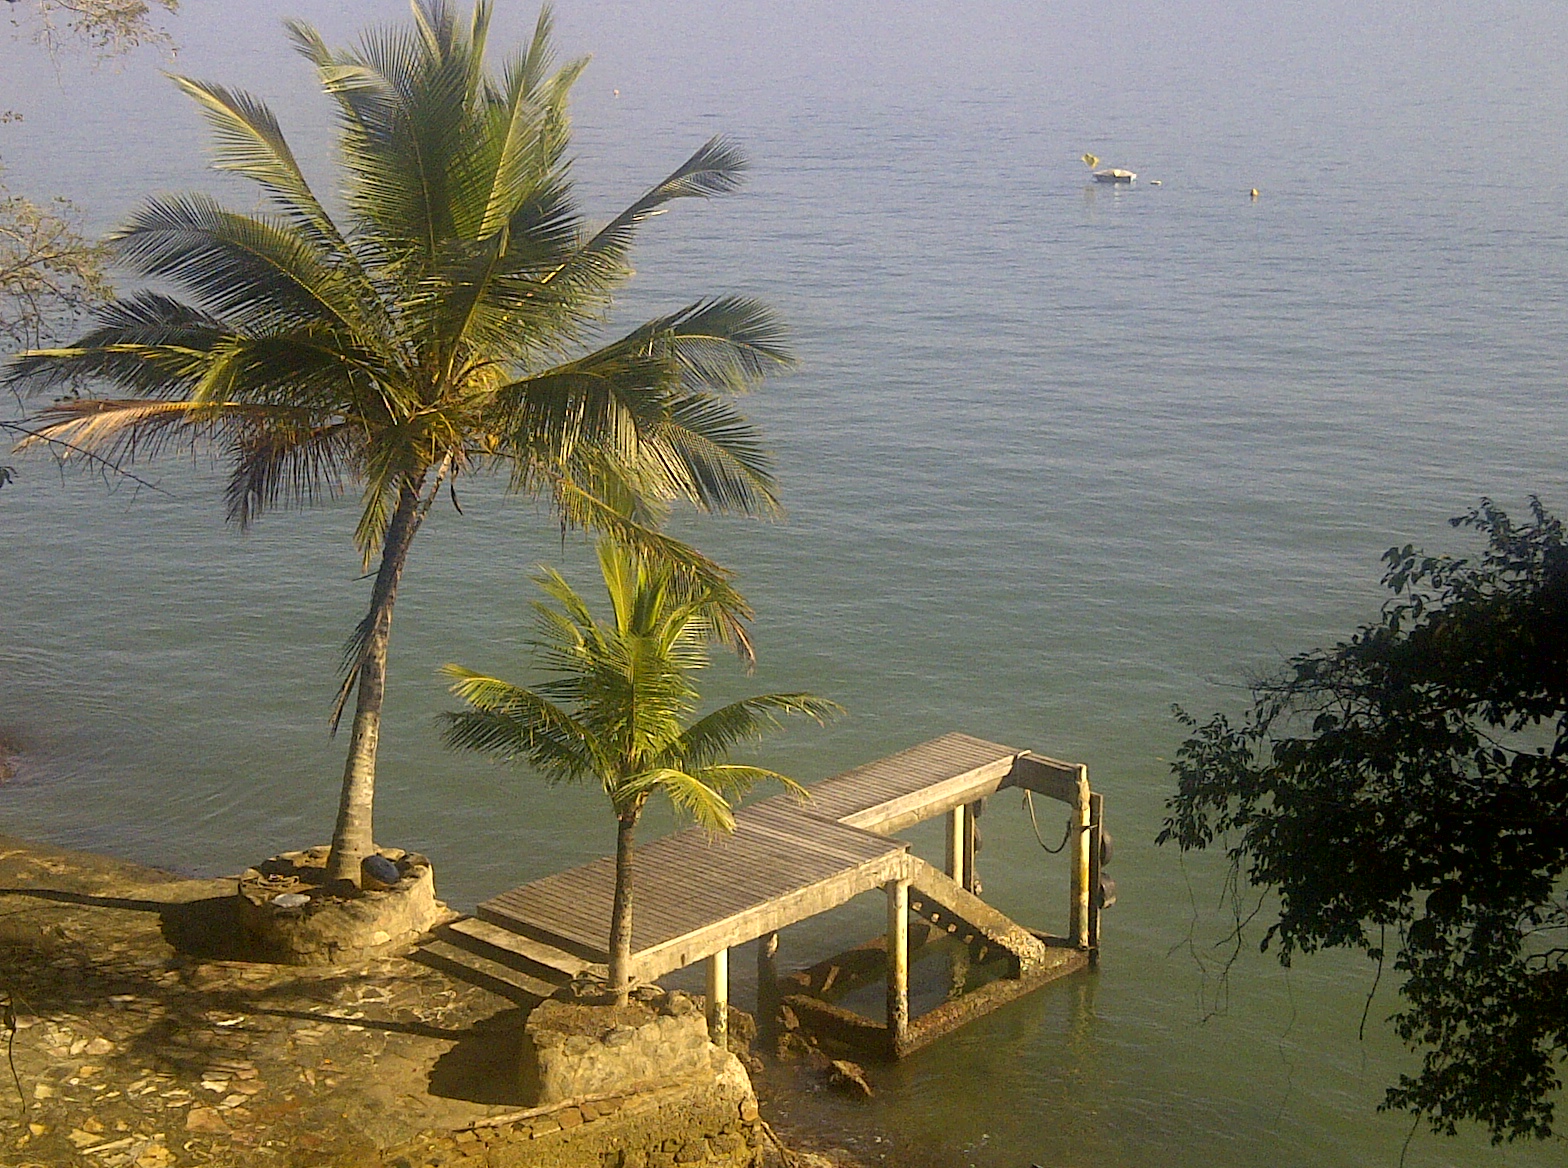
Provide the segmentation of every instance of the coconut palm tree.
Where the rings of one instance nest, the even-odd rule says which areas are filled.
[[[703,299],[601,344],[597,335],[614,292],[629,277],[628,252],[637,227],[676,199],[716,195],[735,188],[746,163],[734,145],[716,138],[602,227],[590,231],[572,193],[566,96],[585,61],[554,66],[549,9],[542,11],[530,46],[495,73],[485,63],[491,0],[479,0],[465,22],[442,0],[413,0],[413,26],[372,29],[353,50],[332,51],[309,25],[289,26],[338,112],[342,212],[332,214],[314,193],[269,108],[249,95],[185,77],[174,80],[203,110],[216,136],[216,168],[256,182],[270,206],[265,214],[238,213],[201,194],[152,198],[110,241],[116,259],[150,286],[111,305],[76,345],[21,354],[3,380],[35,390],[97,380],[122,391],[119,397],[65,397],[37,415],[39,440],[123,465],[173,449],[210,449],[226,464],[228,517],[243,527],[269,508],[360,492],[356,545],[367,567],[378,561],[367,614],[348,643],[333,728],[351,696],[356,700],[328,878],[358,880],[360,861],[373,851],[372,801],[391,616],[410,545],[440,493],[465,475],[500,469],[513,491],[552,502],[563,524],[592,526],[677,562],[718,603],[721,631],[743,652],[745,607],[719,567],[656,529],[671,503],[683,500],[704,511],[769,512],[776,504],[767,456],[730,397],[789,361],[779,324],[764,306],[740,298]]]
[[[615,887],[609,938],[609,980],[620,1004],[626,1003],[631,947],[634,833],[649,797],[662,792],[678,810],[714,834],[734,830],[730,801],[762,780],[774,780],[802,797],[805,789],[781,774],[755,766],[726,762],[730,748],[775,726],[780,715],[805,715],[821,724],[841,710],[836,704],[805,693],[773,693],[742,699],[693,720],[698,698],[691,674],[705,666],[720,599],[704,586],[689,586],[661,561],[605,538],[598,545],[599,562],[611,609],[610,620],[596,620],[589,606],[558,572],[546,568],[535,580],[552,603],[534,601],[538,634],[530,644],[551,679],[526,688],[455,665],[444,666],[453,693],[468,703],[468,710],[444,715],[446,740],[452,747],[480,751],[506,761],[525,761],[550,782],[596,781],[608,797],[617,820]]]

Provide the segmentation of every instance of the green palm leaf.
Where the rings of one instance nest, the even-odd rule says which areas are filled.
[[[584,729],[567,713],[536,692],[448,664],[441,671],[454,680],[450,690],[473,708],[467,711],[443,715],[443,738],[452,748],[479,751],[509,761],[525,759],[553,781],[571,781],[595,774],[599,760]]]
[[[352,333],[362,328],[357,304],[341,274],[305,237],[282,221],[228,212],[207,195],[186,195],[152,199],[111,240],[116,258],[139,275],[172,282],[190,291],[205,309],[246,329],[263,329],[328,321]]]
[[[675,751],[692,765],[705,766],[724,757],[736,746],[759,739],[780,725],[780,716],[799,715],[823,725],[844,711],[840,705],[807,693],[775,693],[742,699],[712,712],[694,723],[683,735]]]
[[[715,835],[734,830],[732,803],[760,782],[774,781],[804,799],[804,787],[774,770],[726,761],[729,748],[775,727],[783,716],[802,714],[822,724],[841,711],[836,704],[805,693],[764,694],[734,702],[700,718],[694,716],[699,698],[692,676],[707,664],[706,648],[718,632],[711,615],[721,603],[672,564],[610,539],[600,540],[598,559],[610,615],[602,619],[558,571],[545,568],[535,579],[546,599],[534,603],[537,631],[530,648],[546,679],[526,688],[451,664],[443,670],[468,709],[444,715],[446,743],[510,763],[524,760],[550,783],[598,781],[618,821],[615,910],[610,930],[610,982],[624,996],[630,949],[633,834],[647,800],[661,794],[677,812]]]
[[[294,222],[310,231],[341,263],[356,264],[356,257],[311,189],[270,108],[246,93],[174,74],[171,79],[199,104],[213,130],[215,149],[213,168],[246,176],[268,191]]]
[[[739,799],[761,782],[778,782],[789,794],[802,801],[809,799],[809,790],[789,777],[767,768],[741,764],[726,763],[702,767],[694,772],[699,780],[721,793],[729,800]]]
[[[587,240],[581,248],[548,279],[579,285],[588,290],[621,277],[626,272],[625,261],[638,226],[664,209],[666,204],[676,199],[691,197],[710,197],[735,190],[748,163],[737,145],[717,135],[701,147],[677,169],[624,210]]]
[[[662,793],[677,811],[713,835],[726,834],[734,830],[733,812],[722,793],[700,777],[672,767],[664,767],[638,774],[617,785],[612,797],[618,811],[653,793]]]

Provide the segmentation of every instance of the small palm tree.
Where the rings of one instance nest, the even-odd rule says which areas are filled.
[[[763,768],[724,761],[730,748],[775,726],[779,715],[803,714],[821,724],[841,711],[835,703],[804,693],[765,694],[740,700],[692,721],[699,698],[690,675],[707,664],[707,647],[715,637],[716,598],[708,588],[690,585],[650,557],[606,539],[598,544],[599,564],[612,609],[612,619],[600,622],[560,573],[548,568],[535,580],[555,604],[533,601],[539,635],[529,643],[552,678],[529,689],[449,664],[442,670],[454,680],[450,690],[469,704],[469,710],[444,715],[446,741],[453,747],[480,751],[507,761],[524,760],[550,782],[597,781],[608,797],[617,819],[616,880],[610,928],[609,977],[619,1003],[626,1002],[631,945],[634,832],[649,797],[661,791],[677,809],[714,834],[734,830],[730,801],[760,781],[773,779],[804,798],[805,790],[786,776]]]
[[[372,803],[393,605],[412,543],[436,498],[465,475],[500,470],[514,491],[552,501],[563,522],[595,527],[671,557],[709,585],[726,635],[744,651],[744,605],[715,564],[655,530],[672,501],[709,511],[768,512],[776,506],[768,457],[729,397],[790,361],[778,323],[764,306],[737,297],[699,301],[593,348],[612,294],[631,274],[626,260],[636,227],[677,199],[732,191],[746,163],[734,147],[717,138],[601,228],[589,229],[571,191],[567,94],[585,61],[554,67],[549,9],[542,10],[532,44],[496,74],[484,62],[492,4],[479,0],[466,23],[442,0],[413,0],[414,27],[372,29],[356,49],[335,53],[308,25],[291,31],[339,111],[342,215],[319,201],[266,105],[213,83],[176,78],[215,128],[217,168],[255,181],[268,203],[266,214],[235,213],[203,194],[154,198],[109,241],[117,261],[153,286],[107,307],[99,326],[71,347],[22,353],[0,380],[41,390],[93,379],[122,390],[122,397],[65,397],[43,410],[31,441],[118,466],[174,448],[212,450],[228,465],[228,517],[243,526],[276,505],[306,504],[356,486],[362,503],[355,540],[366,566],[378,561],[368,611],[349,643],[332,727],[352,696],[356,700],[327,877],[358,882],[361,860],[373,852]]]

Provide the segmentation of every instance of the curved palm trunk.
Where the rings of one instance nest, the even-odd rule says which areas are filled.
[[[629,971],[631,952],[632,888],[634,836],[638,815],[636,811],[618,816],[615,883],[609,942],[609,983],[617,1005],[627,1005],[629,993]]]
[[[404,484],[387,531],[366,624],[368,628],[356,684],[356,704],[336,823],[326,873],[328,882],[347,879],[359,886],[361,862],[374,852],[372,812],[380,720],[384,696],[387,654],[397,587],[422,514],[420,490],[422,483]]]

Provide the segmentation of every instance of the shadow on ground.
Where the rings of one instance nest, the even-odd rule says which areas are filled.
[[[0,1163],[97,1164],[77,1151],[93,1134],[150,1164],[301,1167],[366,1153],[363,1163],[380,1163],[376,1150],[406,1145],[425,1132],[445,1132],[518,1105],[517,1062],[526,1010],[503,998],[401,957],[376,958],[353,966],[304,968],[243,960],[231,881],[184,881],[113,861],[26,846],[0,847],[0,996],[10,994],[19,1017],[14,1046],[28,1122],[0,1130]],[[18,1104],[6,1072],[0,1107]]]
[[[527,1084],[522,1083],[519,1076],[525,1039],[524,1026],[529,1010],[514,1006],[477,1022],[458,1038],[451,1048],[436,1060],[429,1077],[429,1090],[432,1095],[478,1103],[519,1107],[527,1105]]]

